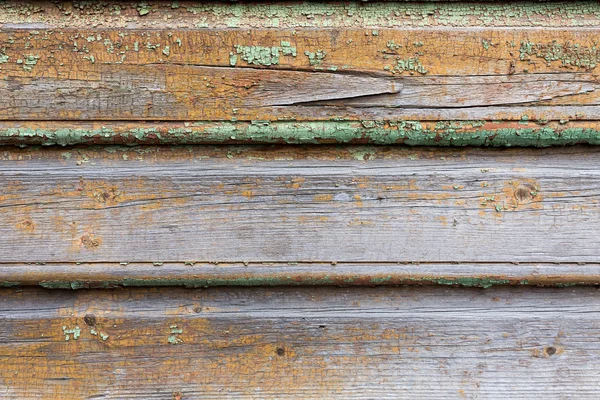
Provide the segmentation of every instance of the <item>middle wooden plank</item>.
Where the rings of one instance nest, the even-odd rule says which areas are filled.
[[[0,155],[0,263],[50,262],[54,263],[101,262],[249,262],[371,262],[564,263],[597,262],[600,256],[597,234],[600,218],[600,172],[596,166],[600,149],[581,147],[534,150],[440,150],[370,147],[285,147],[281,148],[224,146],[220,147],[157,147],[89,149],[6,149]]]

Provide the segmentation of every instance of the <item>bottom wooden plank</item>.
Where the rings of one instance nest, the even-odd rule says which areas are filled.
[[[600,385],[600,319],[600,293],[592,287],[554,288],[500,287],[484,290],[431,286],[427,287],[284,288],[138,289],[81,291],[49,291],[40,288],[4,289],[0,292],[0,391],[2,398],[186,399],[201,398],[520,398],[596,398]]]

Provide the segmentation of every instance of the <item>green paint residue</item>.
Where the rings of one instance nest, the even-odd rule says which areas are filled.
[[[535,43],[528,41],[521,41],[520,50],[520,61],[528,61],[533,57],[545,60],[548,64],[559,60],[564,68],[568,66],[590,70],[595,68],[600,59],[599,56],[598,48],[595,44],[592,46],[586,46],[574,43],[567,42],[563,43],[554,40],[549,43]]]
[[[32,144],[68,146],[87,143],[102,144],[124,143],[131,144],[190,144],[239,142],[264,143],[314,144],[322,142],[348,143],[356,142],[380,145],[399,144],[419,146],[542,147],[581,144],[600,145],[600,130],[588,128],[578,128],[565,126],[553,127],[531,124],[518,128],[484,129],[484,121],[440,121],[434,126],[425,127],[420,121],[395,121],[391,120],[363,121],[352,121],[336,120],[328,121],[298,122],[294,121],[248,122],[196,122],[187,127],[173,128],[166,130],[151,127],[117,131],[111,128],[89,129],[61,128],[52,129],[14,128],[0,128],[0,144]],[[356,157],[362,159],[366,158],[367,153],[360,154],[364,149],[357,148]]]
[[[383,277],[375,277],[371,278],[371,283],[376,284],[382,284],[390,282],[392,280],[392,276],[390,275]]]
[[[317,50],[314,52],[305,51],[304,54],[308,57],[309,63],[312,66],[321,66],[326,56],[326,52],[321,50]]]
[[[296,57],[297,53],[296,47],[291,46],[291,43],[286,41],[281,41],[280,43],[281,47],[281,51],[283,55],[290,55],[294,57]]]
[[[240,58],[249,64],[254,65],[270,66],[271,65],[278,65],[280,61],[280,55],[296,57],[296,48],[291,46],[289,42],[281,42],[281,47],[277,46],[272,47],[252,46],[246,46],[236,45],[235,50],[236,54],[240,55]],[[237,57],[232,53],[230,53],[229,62],[233,67],[237,62]]]
[[[139,15],[142,16],[149,14],[151,11],[151,7],[145,2],[141,2],[137,8]]]
[[[90,334],[97,336],[99,335],[102,340],[105,341],[109,338],[109,335],[102,331],[98,331],[94,328],[91,328],[90,330]]]
[[[168,328],[170,328],[170,334],[168,337],[168,343],[175,345],[179,344],[183,342],[183,340],[178,337],[178,335],[183,333],[183,330],[176,325],[172,325]]]
[[[234,67],[237,63],[237,55],[232,52],[230,52],[229,61],[230,66]]]
[[[410,73],[418,72],[420,74],[427,74],[427,70],[422,64],[419,59],[419,55],[405,59],[399,59],[401,58],[396,59],[396,64],[393,65],[387,68],[388,69],[395,73],[409,72]]]
[[[19,59],[17,62],[18,64],[22,64],[23,71],[24,70],[28,72],[32,72],[33,68],[37,63],[40,58],[40,56],[32,55],[27,55],[24,60]]]
[[[432,278],[425,277],[421,278],[418,278],[418,281],[423,281],[432,282],[441,285],[456,285],[466,287],[476,287],[487,288],[491,287],[495,285],[505,285],[510,283],[510,280],[506,279],[500,279],[484,277],[483,278],[475,277],[463,277],[448,279],[450,278]]]
[[[81,330],[78,325],[74,328],[67,328],[66,326],[62,326],[62,329],[65,336],[65,341],[69,341],[71,336],[72,335],[73,335],[73,339],[76,340],[80,337],[81,333]]]
[[[389,40],[386,46],[389,50],[394,51],[402,47],[404,46],[400,44],[396,44],[394,40]]]

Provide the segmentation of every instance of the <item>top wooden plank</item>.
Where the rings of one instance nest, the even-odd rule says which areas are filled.
[[[0,144],[58,144],[57,137],[69,136],[68,143],[146,143],[349,142],[480,145],[502,136],[504,145],[538,145],[600,142],[600,85],[596,73],[600,57],[597,48],[600,5],[595,2],[418,2],[336,3],[286,2],[263,3],[131,2],[75,3],[67,2],[6,2],[0,3]],[[80,122],[102,121],[100,130],[89,130]],[[116,121],[135,121],[126,133]],[[185,122],[197,123],[174,131],[172,127]],[[462,134],[467,124],[467,140]]]

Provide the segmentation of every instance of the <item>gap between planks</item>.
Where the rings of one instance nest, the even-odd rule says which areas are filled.
[[[51,289],[78,289],[101,288],[179,286],[190,288],[224,286],[320,286],[443,285],[487,288],[500,285],[531,285],[564,287],[578,285],[600,285],[600,264],[506,263],[457,263],[327,262],[241,262],[237,263],[189,262],[110,263],[54,263],[0,264],[0,287],[29,286],[39,286]]]

